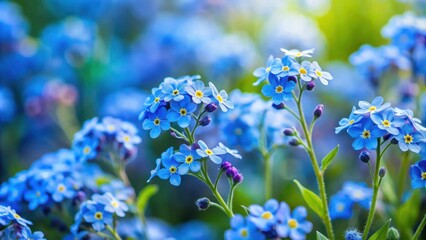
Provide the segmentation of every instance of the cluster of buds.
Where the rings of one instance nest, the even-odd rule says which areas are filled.
[[[237,184],[243,181],[243,175],[240,173],[239,173],[238,169],[233,166],[231,166],[233,165],[229,162],[226,161],[221,164],[221,171],[224,171],[228,178],[232,180],[235,183],[233,184]]]

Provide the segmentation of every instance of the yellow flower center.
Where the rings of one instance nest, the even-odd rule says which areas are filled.
[[[61,192],[65,191],[65,186],[63,184],[59,184],[61,185],[58,185],[57,190]]]
[[[243,237],[248,237],[248,230],[245,228],[244,228],[240,230],[240,236]]]
[[[361,137],[362,135],[362,139],[363,137],[365,139],[370,138],[371,134],[370,131],[366,130],[365,129],[362,133]]]
[[[199,90],[198,89],[195,93],[195,96],[198,98],[202,98],[203,96],[203,92]]]
[[[242,133],[242,129],[240,128],[236,128],[234,131],[235,134],[237,135],[241,135]]]
[[[306,75],[307,74],[307,70],[305,68],[301,67],[299,70],[299,73],[303,75]]]
[[[159,96],[158,98],[157,96],[154,100],[155,103],[158,103],[160,100]]]
[[[107,128],[109,131],[114,131],[115,130],[115,126],[113,125],[108,125]]]
[[[213,154],[212,150],[208,149],[206,149],[205,152],[207,155],[213,155]]]
[[[289,219],[291,220],[288,220],[288,226],[291,228],[297,228],[298,227],[298,223],[297,220],[293,219]]]
[[[376,111],[377,109],[377,107],[375,106],[370,106],[368,109],[369,112]]]
[[[96,212],[94,216],[95,216],[95,219],[100,220],[103,218],[103,214],[100,212]]]
[[[84,146],[83,153],[86,154],[90,153],[91,149],[90,147],[86,146],[85,148]]]
[[[390,127],[391,124],[389,120],[383,120],[382,123],[384,127]]]
[[[355,122],[354,120],[350,120],[348,124],[351,125]]]
[[[191,156],[187,156],[185,160],[185,163],[189,164],[193,162],[193,157]]]
[[[15,213],[14,215],[13,213],[14,218],[19,219],[21,218],[20,215],[19,215]]]
[[[411,144],[413,141],[413,137],[411,135],[407,134],[404,136],[404,140],[406,144]]]
[[[298,52],[294,55],[297,57],[299,57],[303,56],[303,53],[302,52]]]
[[[260,216],[264,219],[271,219],[273,216],[271,212],[267,211],[265,212]]]
[[[179,94],[179,90],[174,90],[173,93],[173,95],[178,95]]]
[[[123,137],[125,138],[123,138],[125,142],[129,142],[130,141],[130,137],[127,135],[125,136]]]
[[[421,173],[422,180],[426,180],[426,172],[422,172],[422,175]]]
[[[323,75],[321,71],[316,70],[315,72],[318,77],[321,77]]]
[[[178,170],[177,169],[175,166],[171,166],[169,169],[170,173],[174,173]]]
[[[290,68],[287,66],[283,66],[282,69],[282,71],[289,71]]]
[[[119,203],[117,201],[113,201],[112,200],[111,205],[115,208],[119,207]]]
[[[271,71],[271,67],[267,67],[265,71],[267,72],[265,73],[269,73]]]
[[[342,212],[344,209],[345,205],[343,203],[339,203],[338,205],[337,203],[337,210],[338,212]]]
[[[158,118],[157,117],[154,121],[155,126],[156,125],[159,125],[160,123],[160,119]]]
[[[279,86],[276,87],[275,90],[276,93],[282,93],[283,91],[283,87],[279,85]]]
[[[223,102],[223,98],[219,93],[216,97],[219,102],[222,103]]]

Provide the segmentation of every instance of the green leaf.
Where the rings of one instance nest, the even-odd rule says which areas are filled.
[[[412,193],[405,203],[404,203],[396,210],[395,221],[397,227],[400,231],[401,239],[411,239],[413,233],[412,226],[414,226],[418,218],[421,201],[421,196],[420,191],[417,190]]]
[[[297,185],[302,194],[303,197],[306,202],[311,209],[322,219],[324,218],[323,213],[322,201],[321,201],[320,197],[310,190],[301,185],[297,180],[293,180]]]
[[[322,167],[321,165],[322,172],[325,172],[326,169],[333,160],[335,157],[339,149],[339,145],[338,145],[328,153],[322,160]]]
[[[381,240],[386,239],[387,233],[388,233],[389,225],[391,221],[391,219],[389,219],[382,227],[369,238],[369,240]]]
[[[144,213],[147,203],[151,197],[157,193],[158,191],[158,186],[156,185],[148,185],[142,189],[139,193],[137,200],[137,206],[138,210],[140,213]]]
[[[328,238],[321,233],[317,231],[316,234],[316,239],[319,240],[330,240]]]

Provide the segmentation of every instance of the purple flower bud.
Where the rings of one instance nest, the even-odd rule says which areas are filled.
[[[199,125],[205,127],[203,126],[207,126],[211,123],[212,119],[210,116],[206,116],[204,117],[200,120]]]
[[[283,103],[277,104],[273,103],[272,106],[273,107],[278,110],[284,109],[285,108],[285,104]]]
[[[315,82],[313,81],[311,81],[306,84],[306,89],[309,91],[313,90],[315,86]]]
[[[383,167],[379,169],[379,177],[382,178],[384,177],[386,173],[386,169]]]
[[[208,198],[204,197],[199,199],[195,202],[195,203],[198,209],[201,210],[205,210],[209,208],[210,204],[210,200]]]
[[[169,131],[171,136],[175,138],[179,138],[178,139],[181,137],[177,136],[177,134],[172,130]]]
[[[288,79],[288,81],[293,81],[291,82],[297,83],[297,80],[295,76],[289,76]]]
[[[393,135],[389,133],[388,133],[383,136],[383,140],[386,141],[390,139],[392,136],[393,138]]]
[[[295,133],[293,129],[289,128],[288,128],[284,130],[283,133],[285,136],[295,136]]]
[[[392,138],[391,141],[392,144],[398,144],[398,140],[394,138]]]
[[[241,183],[243,180],[243,175],[239,173],[237,174],[232,178],[234,179],[232,179],[235,184]]]
[[[290,146],[299,146],[301,144],[299,140],[297,139],[292,139],[289,143]]]
[[[315,118],[319,118],[322,114],[324,109],[324,105],[320,104],[315,108],[314,112],[314,116]]]
[[[225,171],[232,167],[232,164],[229,162],[226,161],[222,163],[220,169]]]
[[[368,163],[370,160],[370,153],[367,151],[362,151],[359,156],[359,159],[363,162]]]
[[[226,174],[229,178],[233,178],[237,173],[238,175],[238,171],[235,167],[231,167],[226,170]]]
[[[205,110],[208,112],[214,112],[218,107],[215,103],[211,103],[207,105],[206,104]]]
[[[195,150],[200,149],[200,147],[198,143],[196,142],[191,145],[191,150]]]

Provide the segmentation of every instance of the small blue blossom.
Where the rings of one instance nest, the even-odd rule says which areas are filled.
[[[173,78],[167,77],[169,78],[164,79],[161,90],[164,95],[164,100],[167,102],[173,100],[178,102],[184,99],[185,89],[186,85],[186,81],[182,80],[177,80]]]
[[[261,67],[256,69],[253,73],[254,76],[259,78],[258,79],[253,85],[253,86],[257,86],[268,78],[270,74],[272,69],[272,65],[274,62],[275,61],[272,55],[268,58],[268,59],[266,63],[266,67]]]
[[[219,142],[219,147],[226,151],[226,153],[227,153],[238,159],[242,159],[242,157],[238,152],[238,150],[228,148],[228,147],[223,144],[224,143]]]
[[[28,231],[22,231],[21,237],[17,239],[20,240],[45,240],[43,232],[37,231],[33,233],[32,234],[30,230],[26,230]]]
[[[305,239],[306,235],[311,232],[313,227],[312,223],[306,220],[307,215],[307,211],[305,207],[301,206],[296,207],[291,213],[289,207],[285,202],[281,202],[278,214],[277,215],[280,223],[277,225],[276,229],[278,236],[282,238],[299,239]]]
[[[142,126],[144,130],[150,130],[150,137],[153,138],[157,138],[160,134],[162,129],[163,130],[169,130],[170,128],[170,123],[167,119],[167,112],[166,108],[162,107],[161,107],[154,113],[148,113],[147,117],[143,122]],[[182,98],[183,100],[183,95]]]
[[[386,109],[381,112],[374,114],[370,115],[371,119],[380,129],[385,130],[389,133],[393,135],[397,135],[400,133],[399,132],[398,128],[402,127],[405,123],[405,122],[402,118],[398,118],[394,116],[394,112],[393,109]]]
[[[280,61],[274,61],[272,66],[271,69],[271,73],[280,77],[290,76],[294,76],[298,75],[298,71],[294,67],[295,60],[292,58],[288,56],[284,56]]]
[[[158,175],[158,171],[160,170],[161,166],[161,159],[159,158],[157,159],[156,160],[156,165],[155,169],[151,170],[150,174],[151,174],[148,180],[146,181],[149,182],[150,182],[152,178]]]
[[[145,103],[145,105],[149,107],[150,112],[156,112],[158,108],[163,101],[164,95],[161,89],[157,88],[153,88],[152,90],[152,94],[147,100]]]
[[[414,117],[413,111],[406,109],[404,110],[396,107],[394,108],[395,112],[395,115],[400,117],[404,117],[408,122],[412,124],[417,131],[426,132],[426,129],[423,125],[422,127],[422,123],[420,119]]]
[[[367,184],[363,182],[358,183],[354,182],[345,182],[341,191],[341,193],[347,195],[352,202],[360,204],[360,206],[366,209],[369,209],[373,194],[373,189],[367,187]]]
[[[209,85],[212,90],[212,95],[217,102],[218,102],[219,106],[223,112],[227,112],[229,110],[227,109],[232,109],[234,108],[234,104],[230,101],[228,99],[228,95],[225,90],[222,90],[219,92],[213,83],[209,82]]]
[[[125,149],[131,150],[135,148],[135,144],[136,145],[142,142],[142,140],[138,135],[122,131],[121,131],[118,133],[116,138],[118,143],[122,143]]]
[[[180,175],[182,175],[187,174],[191,169],[191,172],[196,172],[200,171],[201,167],[201,163],[198,161],[200,157],[196,152],[196,150],[190,149],[192,148],[184,144],[182,144],[179,149],[179,152],[175,153],[173,157],[176,161],[182,163],[178,168],[178,171]]]
[[[235,147],[237,146],[242,148],[246,151],[250,151],[254,149],[258,146],[258,142],[259,132],[258,128],[249,125],[247,122],[240,118],[236,118],[233,122],[226,118],[223,124],[227,124],[222,129],[222,139],[224,139],[229,146]]]
[[[312,53],[313,54],[315,49],[314,48],[301,51],[297,49],[288,50],[283,48],[279,49],[287,56],[298,58],[301,57],[312,57]]]
[[[248,218],[244,218],[244,217],[238,214],[237,214],[230,220],[231,229],[227,230],[225,233],[225,240],[261,240],[265,239],[265,237]]]
[[[315,60],[312,64],[312,70],[313,70],[315,74],[315,78],[316,78],[320,80],[322,84],[327,85],[328,85],[328,81],[332,80],[333,78],[329,72],[323,71],[322,70],[318,63]]]
[[[200,140],[199,139],[198,144],[200,147],[200,149],[197,149],[196,152],[200,157],[207,157],[216,164],[220,164],[222,161],[222,159],[217,155],[221,155],[226,154],[226,152],[223,148],[219,147],[216,147],[212,149],[209,148],[204,141]]]
[[[95,159],[98,153],[97,149],[99,145],[99,141],[97,139],[91,138],[87,138],[80,142],[77,142],[73,147],[74,151],[75,151],[77,159],[81,162],[85,162],[86,161]]]
[[[374,98],[372,102],[370,103],[369,103],[365,101],[359,101],[359,103],[358,104],[361,109],[355,110],[354,113],[359,114],[375,113],[378,112],[382,111],[390,107],[391,104],[389,103],[384,103],[383,105],[384,100],[383,97],[379,96],[375,98]]]
[[[270,199],[265,203],[263,207],[259,205],[256,204],[249,206],[249,215],[248,219],[256,225],[261,231],[266,232],[267,232],[273,229],[274,225],[278,222],[277,214],[280,209],[280,205],[278,201],[274,199]]]
[[[192,113],[197,109],[197,105],[191,102],[189,97],[187,96],[186,95],[183,99],[178,102],[174,101],[171,101],[170,106],[170,108],[167,113],[167,119],[171,122],[175,122],[177,121],[179,126],[183,128],[185,128],[189,126],[191,122],[192,117]]]
[[[49,197],[46,192],[45,186],[42,186],[44,185],[38,183],[34,183],[31,189],[29,189],[25,192],[24,199],[29,203],[28,207],[30,210],[34,210],[39,206],[45,204],[49,199]]]
[[[354,107],[353,106],[352,111],[349,117],[350,118],[344,118],[339,121],[339,125],[341,126],[335,128],[335,133],[337,134],[341,131],[359,122],[362,118],[362,116],[360,115],[355,114],[354,111],[357,109]]]
[[[304,61],[300,64],[298,63],[294,63],[294,68],[297,69],[298,72],[300,77],[303,81],[309,82],[314,78],[316,78],[316,76],[312,63],[311,63],[308,61]]]
[[[210,96],[212,95],[212,91],[210,87],[205,87],[203,82],[199,80],[197,80],[186,88],[186,92],[191,96],[192,96],[192,101],[197,104],[203,103],[205,104],[209,104],[211,101]]]
[[[296,85],[296,83],[288,77],[279,78],[274,76],[275,77],[271,77],[269,81],[271,83],[268,85],[264,85],[262,88],[262,94],[263,94],[268,97],[271,97],[274,104],[279,104],[289,100],[292,98],[292,92]]]
[[[124,203],[115,198],[110,192],[107,192],[106,194],[100,195],[97,194],[93,195],[92,199],[97,202],[102,204],[105,205],[104,210],[110,213],[116,214],[120,217],[124,217],[125,216],[125,212],[128,211],[128,206]]]
[[[399,134],[395,137],[398,142],[398,144],[400,149],[405,152],[409,150],[413,152],[418,153],[420,152],[421,148],[419,144],[425,140],[425,138],[420,132],[416,131],[414,127],[413,126],[409,124],[405,124],[400,130]]]
[[[168,179],[171,184],[175,186],[179,186],[181,182],[181,176],[178,170],[178,168],[182,164],[178,162],[173,158],[173,154],[168,157],[162,158],[162,164],[165,168],[160,169],[157,174],[159,178],[164,179]]]
[[[370,150],[375,150],[377,147],[377,139],[385,135],[386,131],[379,129],[371,120],[367,118],[360,121],[358,124],[354,125],[348,129],[348,132],[351,137],[355,139],[352,145],[355,150],[360,150],[364,148],[366,148]]]
[[[345,232],[345,240],[362,240],[362,234],[358,231],[355,229],[350,229]]]
[[[353,203],[351,199],[350,199],[348,195],[342,192],[340,192],[336,194],[332,196],[331,195],[329,208],[330,214],[330,216],[332,220],[337,219],[350,219],[352,216],[352,211]]]
[[[425,188],[426,186],[426,160],[422,160],[413,165],[411,165],[410,169],[411,185],[413,189],[420,188]]]
[[[20,226],[25,227],[28,225],[32,225],[32,222],[29,221],[23,218],[18,214],[17,215],[16,211],[9,206],[7,207],[0,205],[0,216],[2,219],[0,222],[6,222],[5,226],[6,225],[11,221],[13,221],[20,225]]]
[[[113,220],[113,218],[112,213],[105,211],[105,207],[103,204],[95,202],[96,201],[89,201],[84,210],[82,216],[86,222],[91,223],[94,230],[97,231],[101,231],[105,228],[105,224],[106,225],[112,226]]]
[[[76,193],[73,187],[73,185],[70,179],[66,178],[61,175],[57,176],[49,182],[49,184],[47,187],[48,192],[52,194],[52,199],[57,202],[62,202],[65,198],[68,199],[72,198],[75,194]]]

